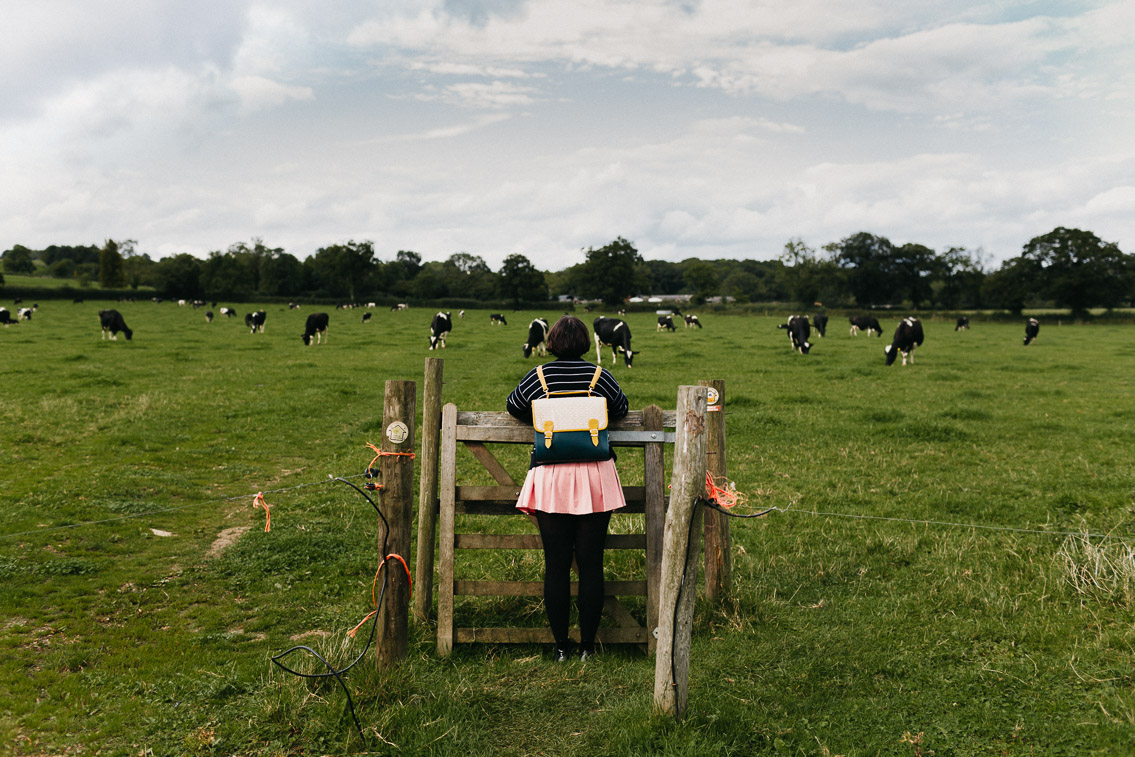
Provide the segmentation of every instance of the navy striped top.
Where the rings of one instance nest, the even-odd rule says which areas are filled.
[[[586,391],[597,365],[584,360],[558,359],[543,365],[543,372],[550,392]],[[506,408],[510,415],[528,424],[532,423],[532,401],[546,396],[534,367],[521,381],[507,399]],[[605,397],[607,401],[609,420],[616,420],[626,416],[629,410],[629,401],[617,382],[608,370],[603,369],[592,394]]]

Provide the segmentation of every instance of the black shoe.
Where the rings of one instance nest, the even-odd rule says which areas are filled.
[[[570,659],[571,653],[571,647],[570,643],[564,646],[556,645],[553,658],[555,662],[565,662]]]
[[[585,648],[580,651],[580,660],[584,662],[591,660],[595,660],[598,656],[598,652],[594,648],[589,649]]]

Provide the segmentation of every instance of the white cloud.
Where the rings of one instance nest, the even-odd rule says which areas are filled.
[[[244,107],[249,110],[256,110],[276,106],[291,100],[310,100],[314,98],[314,90],[310,87],[285,85],[262,76],[243,76],[232,79],[230,86],[239,96]]]

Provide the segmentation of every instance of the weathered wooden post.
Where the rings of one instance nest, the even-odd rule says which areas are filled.
[[[647,598],[647,629],[658,628],[658,589],[661,573],[661,562],[665,517],[665,482],[663,444],[646,444],[644,451],[645,514]],[[650,405],[643,409],[643,425],[645,430],[662,432],[663,427],[663,411],[658,405]],[[652,634],[648,640],[648,652],[653,653],[656,648],[657,640]]]
[[[420,480],[417,548],[414,572],[417,590],[414,596],[414,615],[419,622],[428,621],[432,603],[433,577],[435,555],[435,535],[438,513],[438,459],[440,440],[442,381],[444,360],[436,358],[425,358],[422,424],[422,441],[420,463]]]
[[[416,383],[411,381],[386,381],[384,395],[382,452],[402,454],[380,456],[380,467],[382,488],[379,492],[379,505],[389,524],[386,547],[389,554],[397,554],[405,558],[410,553],[411,537],[414,463],[410,454],[414,449],[414,430],[416,403]],[[386,587],[377,622],[376,656],[378,669],[390,669],[406,657],[408,645],[409,582],[401,563],[392,559],[384,566]],[[377,548],[383,548],[380,540]]]
[[[706,454],[705,422],[707,391],[706,387],[680,386],[678,392],[674,460],[672,472],[670,505],[666,515],[659,589],[659,620],[655,664],[654,713],[683,717],[688,697],[689,657],[694,610],[698,584],[699,539],[694,537],[702,533],[701,509],[694,501],[705,494]]]
[[[708,508],[705,513],[705,587],[707,599],[713,601],[731,594],[731,542],[729,518],[722,513]],[[725,382],[721,380],[699,381],[700,385],[708,387],[706,425],[706,464],[708,472],[717,480],[723,480],[727,474],[726,456],[725,409]]]

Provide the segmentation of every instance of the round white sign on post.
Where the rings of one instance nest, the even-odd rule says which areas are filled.
[[[400,421],[395,421],[388,426],[386,430],[386,436],[388,440],[395,444],[401,444],[406,441],[409,436],[409,430],[406,424]]]
[[[718,404],[720,400],[720,396],[716,389],[710,386],[707,390],[707,404],[712,406]]]

